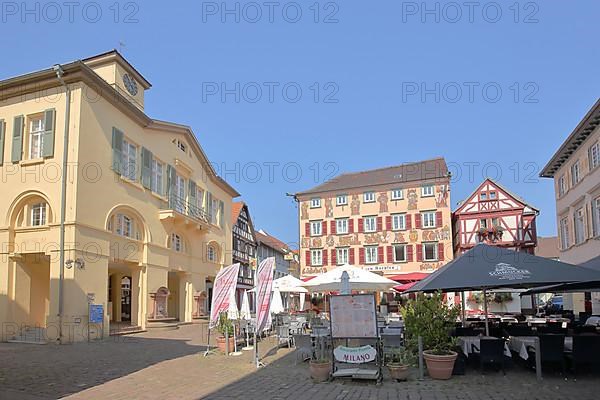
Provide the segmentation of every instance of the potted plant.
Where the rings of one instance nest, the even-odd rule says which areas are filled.
[[[324,382],[329,380],[332,366],[332,364],[328,357],[324,354],[321,356],[312,357],[309,363],[309,368],[311,377],[313,381],[317,383]]]
[[[219,316],[217,327],[217,329],[220,335],[217,339],[217,346],[220,351],[224,353],[227,351],[226,344],[226,335],[228,335],[229,344],[228,348],[230,352],[234,350],[234,327],[231,321],[228,317],[226,312],[221,312]]]
[[[488,230],[484,227],[480,227],[478,231],[479,236],[483,239],[487,238],[488,234]]]
[[[418,344],[418,336],[422,337],[424,350],[423,354],[429,375],[434,379],[450,379],[457,355],[453,350],[456,340],[450,335],[450,331],[458,316],[460,311],[457,307],[449,307],[443,300],[440,292],[429,296],[420,293],[415,300],[411,300],[403,310],[403,316],[405,323],[407,347],[415,354]]]
[[[410,373],[410,365],[413,364],[414,360],[413,354],[405,348],[401,347],[402,348],[394,349],[390,354],[390,361],[387,365],[391,376],[393,380],[400,381],[406,381]]]

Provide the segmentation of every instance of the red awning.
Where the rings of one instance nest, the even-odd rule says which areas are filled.
[[[301,279],[302,281],[307,282],[316,277],[317,276],[310,276],[302,278]]]
[[[430,275],[428,273],[414,272],[412,273],[400,274],[392,276],[389,277],[389,279],[399,282],[405,283],[406,282],[414,282],[419,281],[425,278]]]
[[[398,285],[393,287],[393,289],[399,292],[403,292],[413,287],[417,282],[410,282],[402,285]]]

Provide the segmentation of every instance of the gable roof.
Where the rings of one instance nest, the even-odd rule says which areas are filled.
[[[255,232],[256,236],[257,242],[273,249],[283,254],[287,253],[291,251],[288,245],[276,238],[268,234],[268,233],[261,229]]]
[[[310,194],[363,187],[382,185],[415,181],[434,179],[445,179],[449,177],[448,169],[445,161],[443,157],[427,160],[407,163],[395,166],[388,167],[352,173],[344,173],[335,177],[330,180],[312,188],[301,192],[296,193],[296,197]]]
[[[232,226],[235,225],[239,217],[241,211],[245,205],[245,203],[243,202],[233,202],[232,205]]]
[[[467,204],[469,199],[476,195],[486,183],[490,183],[494,185],[505,192],[515,200],[523,205],[524,207],[532,209],[534,212],[539,213],[539,209],[526,202],[523,198],[517,195],[498,182],[490,178],[486,178],[470,195],[466,197],[466,199],[453,213],[457,213],[461,211]]]

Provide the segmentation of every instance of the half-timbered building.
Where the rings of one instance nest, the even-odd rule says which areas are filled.
[[[247,204],[240,202],[234,202],[232,206],[232,259],[233,263],[240,263],[239,275],[237,280],[236,297],[239,306],[241,306],[244,291],[252,289],[254,285],[254,272],[256,265],[256,256],[257,242],[253,225]],[[252,308],[253,302],[250,302]]]

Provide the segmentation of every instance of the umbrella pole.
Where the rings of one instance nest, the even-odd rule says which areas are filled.
[[[461,302],[462,326],[465,327],[466,319],[466,308],[465,293],[463,290],[461,293]]]
[[[483,290],[484,303],[485,323],[485,330],[486,336],[489,336],[489,325],[488,316],[487,297],[487,292],[485,288]]]

